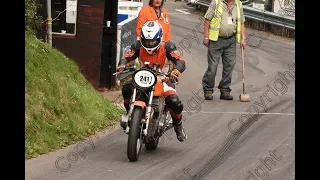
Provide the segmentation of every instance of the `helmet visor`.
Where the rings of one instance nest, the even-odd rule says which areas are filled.
[[[141,42],[144,47],[147,48],[153,48],[157,47],[160,43],[161,42],[161,38],[153,39],[147,39],[141,38]]]

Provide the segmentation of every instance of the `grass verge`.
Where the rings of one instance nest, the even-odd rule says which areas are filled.
[[[38,156],[45,153],[59,149],[83,139],[92,134],[98,131],[111,126],[118,121],[120,113],[124,111],[117,108],[106,98],[90,86],[77,83],[86,81],[84,77],[80,74],[78,67],[73,61],[67,58],[60,52],[37,39],[32,35],[26,33],[25,43],[26,57],[26,74],[25,105],[26,109],[25,114],[26,119],[25,124],[25,144],[26,148],[25,155],[26,159]]]

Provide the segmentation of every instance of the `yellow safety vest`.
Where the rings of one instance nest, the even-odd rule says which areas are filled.
[[[209,35],[209,39],[213,41],[215,41],[218,39],[220,26],[221,19],[223,8],[223,7],[222,3],[219,2],[222,0],[214,0],[216,4],[215,9],[214,15],[211,21],[210,22]],[[234,0],[236,1],[237,9],[237,19],[236,38],[236,42],[238,43],[240,42],[241,20],[240,13],[240,9],[242,6],[242,2],[238,0]]]

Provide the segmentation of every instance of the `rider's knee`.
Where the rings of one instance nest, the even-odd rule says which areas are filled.
[[[165,101],[166,104],[173,112],[178,114],[182,112],[183,110],[183,105],[181,101],[178,96],[179,95],[174,94],[169,96],[168,96]]]

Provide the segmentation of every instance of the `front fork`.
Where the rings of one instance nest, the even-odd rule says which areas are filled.
[[[152,104],[154,92],[154,85],[153,87],[149,97],[149,101],[146,107],[146,112],[145,117],[146,123],[146,127],[143,131],[144,135],[147,136],[148,129],[150,120],[152,116]]]
[[[125,133],[128,134],[130,129],[129,125],[128,125],[131,118],[131,115],[134,107],[134,103],[136,99],[136,88],[134,88],[132,97],[130,102],[128,114],[124,115],[121,116],[121,118],[120,123],[123,128],[125,128]],[[154,86],[151,92],[149,98],[150,96],[148,103],[146,107],[145,118],[144,116],[141,120],[141,123],[145,123],[146,124],[146,128],[143,131],[143,132],[145,136],[147,135],[150,119],[152,116],[152,105],[154,90]]]

